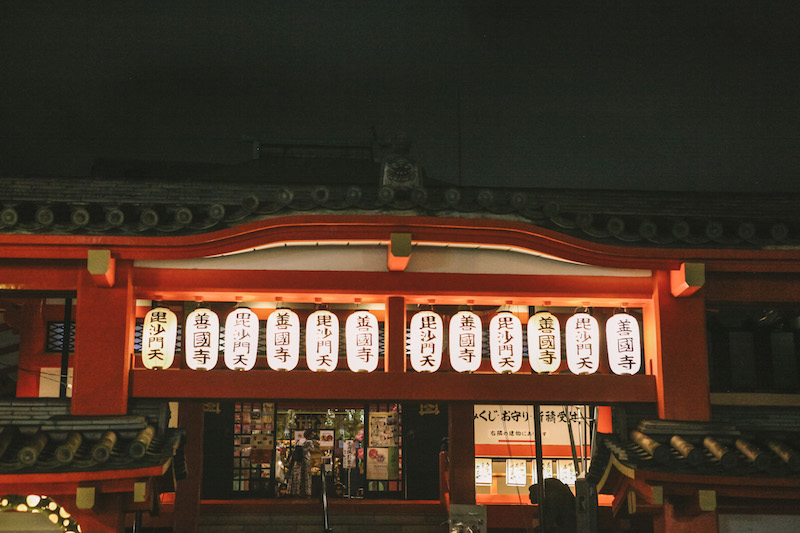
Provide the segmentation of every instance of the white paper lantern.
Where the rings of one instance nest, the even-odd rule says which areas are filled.
[[[413,316],[410,321],[409,356],[412,368],[418,372],[436,372],[440,367],[442,358],[443,340],[444,332],[442,319],[438,314],[432,311],[420,311]]]
[[[338,362],[339,344],[339,320],[335,314],[327,310],[319,310],[310,314],[307,320],[306,331],[306,360],[308,368],[313,371],[325,371],[330,372],[335,370]]]
[[[177,332],[177,318],[174,312],[164,307],[159,307],[149,310],[143,319],[142,338],[142,364],[149,369],[167,369],[173,364]]]
[[[539,312],[530,317],[528,323],[528,350],[531,367],[536,373],[552,373],[557,371],[561,362],[561,337],[560,324],[558,318],[550,312]]]
[[[596,319],[587,313],[577,313],[568,319],[566,325],[566,350],[568,366],[572,374],[591,374],[597,371],[599,363],[600,337],[599,325]]]
[[[235,309],[228,314],[225,325],[224,361],[227,368],[234,370],[251,370],[255,365],[257,357],[259,333],[259,321],[257,316],[251,309],[242,307]]]
[[[298,315],[290,309],[280,308],[269,314],[266,323],[266,354],[268,366],[274,370],[290,371],[294,369],[299,362],[300,330],[300,323]]]
[[[195,370],[202,369],[207,370],[212,369],[217,365],[219,349],[219,319],[216,313],[206,308],[199,307],[187,315],[184,331],[184,339],[186,363],[188,367]]]
[[[636,318],[626,313],[618,313],[609,318],[606,324],[607,351],[610,368],[614,374],[620,375],[635,374],[640,371],[642,358],[639,324]]]
[[[450,363],[453,369],[459,372],[473,372],[479,369],[482,356],[482,325],[480,317],[471,311],[459,311],[450,319],[449,330],[449,345]]]
[[[521,320],[511,312],[500,312],[491,319],[489,326],[489,334],[491,365],[495,372],[502,373],[513,373],[518,371],[521,367],[523,356],[523,337]]]
[[[377,318],[367,310],[359,310],[351,314],[346,320],[346,347],[348,367],[355,372],[371,372],[377,369],[379,356],[379,328]]]

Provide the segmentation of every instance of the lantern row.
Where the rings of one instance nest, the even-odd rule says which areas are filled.
[[[635,317],[626,313],[615,313],[605,324],[606,351],[611,372],[620,375],[639,373],[642,357],[639,324]],[[250,308],[236,308],[225,319],[224,364],[233,370],[252,370],[258,356],[259,318]],[[600,328],[597,319],[584,311],[570,316],[564,327],[568,369],[575,374],[591,374],[597,371],[600,361]],[[288,371],[298,367],[300,355],[300,318],[291,309],[278,309],[268,316],[266,323],[266,358],[270,369]],[[418,372],[435,372],[440,368],[443,356],[444,328],[441,316],[432,311],[421,311],[411,316],[408,352],[411,367]],[[184,338],[187,367],[194,369],[213,369],[218,363],[220,320],[211,309],[199,307],[187,315]],[[309,315],[306,325],[305,352],[307,367],[313,371],[331,372],[337,368],[340,339],[338,316],[327,310],[317,310]],[[348,368],[355,372],[371,372],[377,369],[379,358],[379,326],[376,316],[365,310],[358,310],[348,316],[345,326],[345,345]],[[149,311],[144,318],[142,341],[142,362],[147,369],[169,368],[174,360],[177,331],[177,317],[170,309],[159,307]],[[499,312],[489,321],[489,347],[491,366],[497,373],[515,373],[521,369],[523,358],[523,326],[519,317],[509,312]],[[448,336],[450,365],[458,372],[474,372],[480,368],[483,345],[481,317],[470,311],[459,311],[450,319]],[[549,312],[539,312],[530,317],[527,326],[528,354],[531,367],[536,373],[554,373],[561,365],[561,326],[557,317]]]

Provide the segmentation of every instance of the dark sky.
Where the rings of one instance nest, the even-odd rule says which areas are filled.
[[[113,2],[0,0],[0,175],[87,175],[96,156],[234,163],[250,158],[251,148],[240,136],[258,134],[271,140],[370,141],[373,130],[384,139],[403,129],[413,141],[412,151],[433,177],[456,184],[555,187],[800,191],[800,1],[653,2],[646,0],[465,1],[447,0]]]

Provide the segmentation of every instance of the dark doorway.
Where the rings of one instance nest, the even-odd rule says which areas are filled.
[[[403,418],[402,425],[402,447],[405,484],[405,500],[439,500],[439,453],[448,434],[448,420],[447,405],[440,403],[404,403],[402,407]]]

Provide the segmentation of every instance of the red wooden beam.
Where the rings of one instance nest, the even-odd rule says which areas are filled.
[[[470,374],[444,373],[420,374],[413,372],[397,373],[393,372],[355,373],[345,370],[325,374],[305,371],[281,372],[262,370],[239,372],[228,370],[198,371],[176,369],[160,370],[134,369],[131,373],[131,396],[142,398],[232,398],[263,397],[266,390],[270,398],[281,399],[302,398],[312,400],[330,399],[349,400],[369,399],[377,401],[424,400],[512,403],[550,402],[557,403],[585,403],[652,402],[656,401],[655,378],[645,375],[624,376],[604,375],[592,375]]]
[[[50,261],[32,260],[2,260],[0,264],[0,290],[27,291],[50,291],[55,293],[72,292],[77,290],[78,273],[86,264],[79,261],[63,260]],[[57,254],[58,249],[52,249],[50,253]]]
[[[704,262],[708,271],[763,271],[800,272],[800,253],[796,250],[762,250],[657,249],[601,245],[575,238],[526,223],[483,219],[442,218],[436,217],[304,215],[272,218],[206,234],[168,237],[53,235],[0,235],[0,249],[5,258],[55,258],[84,259],[88,249],[102,247],[111,250],[114,257],[121,259],[170,259],[193,258],[243,251],[266,245],[286,242],[349,241],[388,241],[391,233],[412,233],[416,242],[433,242],[475,245],[485,244],[531,250],[583,263],[619,268],[677,269],[683,261]]]
[[[623,305],[634,307],[641,306],[652,299],[652,283],[649,277],[612,277],[515,275],[397,272],[259,271],[232,271],[136,268],[133,275],[137,298],[167,300],[194,300],[199,298],[205,301],[272,300],[278,294],[283,301],[313,301],[322,295],[328,301],[353,302],[356,297],[366,302],[384,302],[387,296],[403,295],[408,303],[427,303],[434,297],[437,304],[464,304],[467,299],[473,299],[479,304],[505,304],[509,302],[530,305],[541,305],[547,300],[552,305],[580,306],[588,305],[613,307]]]

